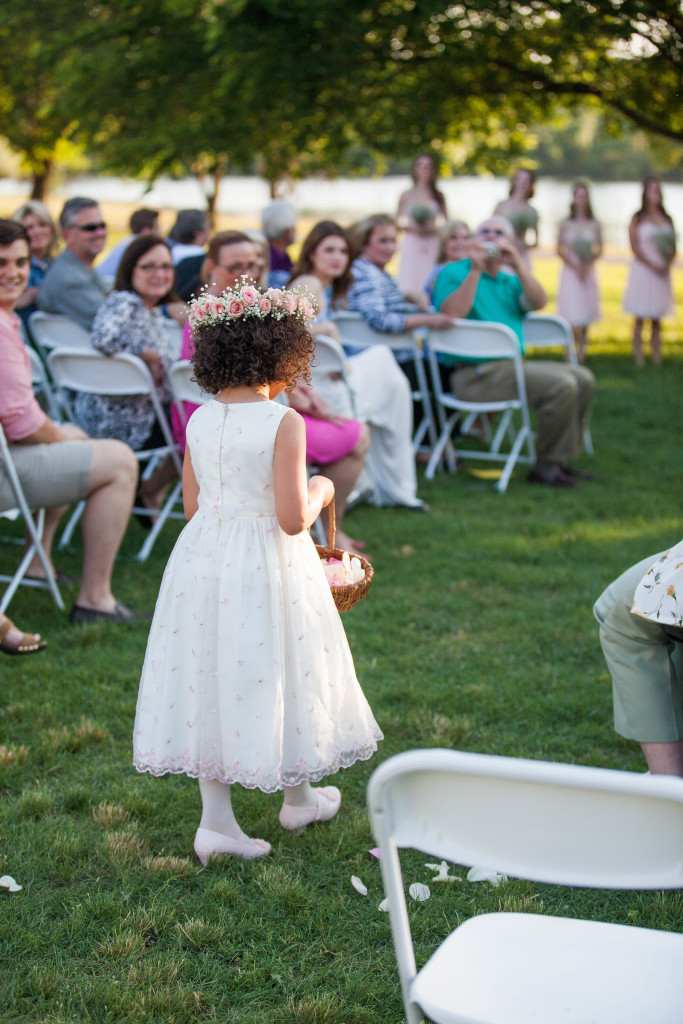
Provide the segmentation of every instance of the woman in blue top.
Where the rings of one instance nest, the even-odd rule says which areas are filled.
[[[16,305],[15,310],[27,326],[30,314],[36,311],[36,300],[39,288],[53,260],[57,239],[56,227],[46,206],[38,200],[29,200],[18,209],[13,216],[14,220],[22,224],[28,234],[31,252],[30,272],[27,286]]]

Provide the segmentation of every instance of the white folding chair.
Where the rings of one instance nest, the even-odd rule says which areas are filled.
[[[440,433],[431,455],[426,471],[426,479],[431,479],[444,456],[451,472],[456,469],[455,454],[460,458],[503,462],[503,468],[496,486],[499,492],[505,492],[512,472],[517,462],[534,464],[536,459],[518,338],[506,325],[457,319],[453,328],[431,333],[427,344],[432,382],[440,425]],[[477,360],[505,359],[513,362],[518,396],[507,400],[473,402],[460,399],[442,386],[438,358],[443,355],[472,361]],[[457,448],[453,450],[452,437],[456,425],[461,424],[461,433],[466,435],[473,419],[490,414],[500,414],[498,425],[487,450]]]
[[[563,350],[566,359],[570,364],[575,366],[579,365],[571,326],[566,319],[558,315],[543,313],[530,313],[525,315],[522,328],[524,348],[528,352],[539,349],[555,348]],[[584,433],[584,446],[587,454],[595,454],[590,430],[586,429]]]
[[[52,420],[58,423],[63,420],[62,407],[55,393],[45,367],[37,351],[29,345],[25,346],[29,356],[31,371],[31,377],[34,391],[38,396],[42,395],[48,408],[47,409],[48,414]]]
[[[338,329],[342,342],[346,345],[361,348],[366,348],[378,345],[388,346],[393,352],[406,351],[411,353],[418,386],[412,393],[413,400],[421,405],[422,418],[413,436],[413,451],[418,452],[427,437],[432,446],[436,443],[437,434],[432,407],[432,400],[423,358],[423,349],[428,333],[425,329],[396,334],[374,331],[360,314],[344,311],[335,311],[331,317]]]
[[[168,368],[168,377],[174,400],[174,404],[184,429],[187,425],[187,417],[184,403],[186,402],[198,405],[208,402],[212,396],[202,391],[198,384],[192,378],[194,373],[190,360],[177,360]]]
[[[313,361],[311,365],[312,383],[314,388],[320,388],[324,395],[327,389],[323,378],[333,374],[340,382],[345,394],[345,401],[348,405],[348,411],[351,416],[356,416],[356,406],[354,394],[346,373],[346,357],[343,350],[336,340],[324,335],[318,335],[315,339],[315,352]]]
[[[368,804],[373,832],[381,853],[381,866],[407,1022],[417,1024],[424,1015],[439,1024],[679,1024],[683,1016],[683,934],[539,913],[492,912],[468,918],[450,934],[421,969],[417,970],[398,851],[405,847],[458,864],[483,867],[535,882],[614,889],[683,888],[683,782],[676,778],[442,750],[415,750],[391,757],[373,773],[368,788]]]
[[[173,508],[182,493],[182,467],[178,450],[148,367],[139,357],[125,353],[106,356],[94,349],[83,351],[77,349],[57,348],[50,353],[47,360],[49,371],[57,386],[84,393],[119,397],[142,395],[149,397],[165,443],[152,449],[133,452],[140,463],[146,463],[142,478],[148,477],[168,455],[173,459],[179,480],[171,486],[160,511],[154,514],[154,524],[136,557],[140,562],[147,559],[164,524],[168,518],[184,519],[183,514],[174,512]],[[60,548],[68,544],[85,504],[81,502],[72,516],[60,541]],[[132,511],[149,516],[149,509],[141,505]]]
[[[66,347],[72,349],[84,349],[88,351],[92,351],[90,332],[80,324],[65,315],[35,311],[29,318],[29,330],[43,356],[47,358],[48,352],[55,348]]]
[[[168,317],[163,317],[163,324],[166,330],[170,340],[175,357],[179,360],[182,347],[182,337],[183,331],[180,325],[175,319]]]
[[[16,501],[16,510],[6,510],[0,514],[16,519],[16,511],[23,518],[30,540],[30,544],[13,575],[0,574],[0,581],[9,583],[0,600],[0,612],[4,612],[20,585],[49,590],[58,608],[64,611],[64,603],[47,558],[42,542],[44,523],[44,509],[40,509],[35,515],[29,507],[2,427],[0,424],[0,471],[7,477]],[[28,579],[25,574],[36,553],[46,576],[45,580]]]

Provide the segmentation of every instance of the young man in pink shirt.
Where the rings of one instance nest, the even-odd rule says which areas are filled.
[[[85,499],[86,505],[82,523],[83,545],[83,570],[78,597],[70,612],[70,621],[85,622],[100,618],[122,621],[138,617],[111,594],[111,577],[114,561],[127,525],[134,498],[138,473],[137,462],[130,448],[116,440],[90,440],[78,427],[54,423],[38,405],[33,392],[29,359],[21,335],[14,305],[26,286],[30,265],[28,236],[21,225],[13,221],[0,219],[0,418],[29,506],[46,508],[43,542],[48,558],[58,522],[69,504]],[[0,511],[13,507],[15,500],[7,477],[0,465]],[[36,578],[42,576],[42,568],[37,557],[27,572]]]

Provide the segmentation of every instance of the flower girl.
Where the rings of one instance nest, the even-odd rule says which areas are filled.
[[[183,477],[184,510],[189,521],[179,537],[164,574],[149,637],[139,693],[134,735],[134,764],[138,771],[155,774],[184,773],[199,780],[203,812],[193,847],[204,865],[212,855],[232,854],[244,858],[262,857],[271,850],[269,842],[244,835],[231,806],[231,784],[285,794],[278,820],[285,829],[296,831],[312,822],[330,820],[339,810],[341,796],[337,787],[313,787],[311,783],[373,755],[382,736],[356,678],[349,647],[308,528],[333,497],[332,483],[323,476],[306,477],[304,424],[297,412],[272,400],[298,378],[308,379],[313,343],[307,325],[314,312],[307,297],[274,288],[262,293],[247,283],[220,296],[200,295],[189,312],[195,343],[193,362],[196,381],[213,399],[196,410],[189,421]]]

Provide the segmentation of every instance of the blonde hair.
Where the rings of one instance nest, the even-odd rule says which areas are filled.
[[[30,214],[34,215],[40,223],[50,228],[51,236],[46,253],[52,257],[57,240],[57,231],[55,223],[46,205],[38,200],[28,200],[17,209],[13,215],[12,219],[23,225],[23,219]]]
[[[441,263],[446,261],[445,247],[447,242],[459,231],[464,228],[470,236],[472,234],[467,223],[459,219],[446,221],[439,234],[439,249],[437,262]]]

